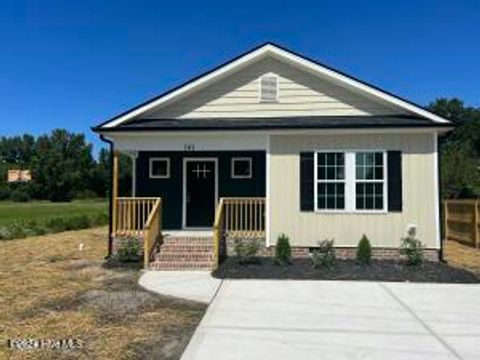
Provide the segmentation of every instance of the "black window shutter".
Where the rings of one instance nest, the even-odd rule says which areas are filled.
[[[300,155],[300,211],[313,211],[314,209],[314,152],[301,152]]]
[[[387,156],[387,162],[388,170],[387,168],[388,190],[388,211],[395,212],[402,212],[402,155],[400,151],[388,151]]]

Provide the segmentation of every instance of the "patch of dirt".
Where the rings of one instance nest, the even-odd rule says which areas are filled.
[[[287,279],[310,280],[358,280],[404,282],[463,283],[479,283],[480,279],[474,274],[466,270],[453,267],[441,262],[426,262],[420,266],[409,266],[402,262],[386,260],[374,260],[370,266],[357,265],[354,260],[337,260],[332,268],[313,268],[311,259],[294,259],[290,266],[279,266],[275,265],[272,258],[261,258],[258,264],[240,265],[237,259],[229,258],[221,264],[219,268],[212,273],[214,277],[225,279]]]
[[[126,265],[104,260],[107,241],[107,228],[100,228],[4,242],[0,242],[0,287],[1,291],[0,332],[2,339],[15,338],[55,339],[76,338],[82,341],[83,347],[74,351],[37,350],[30,352],[14,351],[0,345],[0,358],[19,359],[33,358],[38,359],[142,359],[178,359],[204,313],[205,305],[159,295],[145,290],[138,285],[140,263]],[[79,243],[85,244],[84,251],[79,251]]]
[[[164,336],[155,336],[145,339],[137,340],[133,342],[127,347],[124,358],[127,359],[142,359],[171,360],[178,359],[185,349],[196,327],[192,326],[188,328],[185,326],[173,326],[166,329]]]

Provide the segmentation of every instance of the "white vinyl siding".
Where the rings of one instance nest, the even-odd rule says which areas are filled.
[[[307,72],[297,69],[275,59],[268,58],[251,65],[224,79],[219,81],[156,111],[143,116],[147,118],[165,118],[256,117],[332,115],[388,115],[402,113],[398,109],[394,109],[372,99],[341,87],[329,81],[323,80]],[[278,90],[280,95],[277,102],[265,103],[259,101],[259,92],[261,77],[267,74],[275,74],[278,78]]]

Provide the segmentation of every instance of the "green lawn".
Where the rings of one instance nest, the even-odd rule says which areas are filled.
[[[66,203],[54,203],[47,201],[33,201],[26,203],[16,203],[8,201],[0,201],[0,225],[4,225],[19,220],[35,220],[40,221],[55,217],[63,217],[77,215],[93,215],[108,211],[108,202],[103,199],[93,200],[77,200]]]

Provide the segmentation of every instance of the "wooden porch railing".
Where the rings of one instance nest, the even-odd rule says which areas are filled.
[[[259,238],[265,236],[265,198],[252,198],[248,197],[242,198],[239,197],[235,198],[221,198],[218,205],[216,212],[213,229],[214,247],[214,258],[216,262],[215,267],[218,266],[220,255],[220,244],[223,237],[230,237]]]
[[[151,197],[120,197],[116,199],[114,206],[113,233],[113,237],[126,236],[141,237],[144,241],[144,261],[146,267],[148,265],[153,247],[157,239],[161,238],[162,234],[162,203],[161,198]]]
[[[462,199],[464,200],[444,200],[444,219],[445,239],[449,239],[458,241],[480,249],[480,200]]]
[[[143,236],[144,227],[153,209],[155,204],[159,198],[149,197],[118,197],[116,203],[116,219],[114,219],[114,226],[113,228],[114,236]]]

